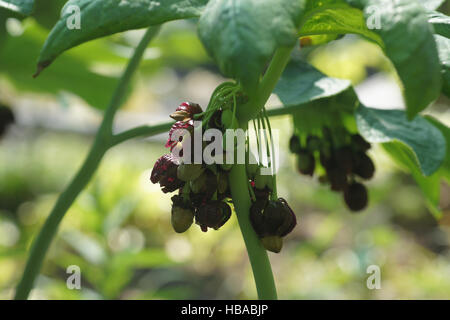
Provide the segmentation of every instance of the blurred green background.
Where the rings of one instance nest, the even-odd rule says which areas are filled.
[[[94,179],[69,211],[50,250],[31,298],[45,299],[250,299],[257,296],[245,248],[235,217],[218,231],[201,232],[195,224],[186,234],[175,234],[170,225],[170,197],[149,181],[150,171],[156,159],[165,152],[164,135],[128,142],[116,147],[108,153]],[[278,176],[279,194],[287,199],[297,214],[299,224],[287,238],[281,254],[270,254],[280,299],[450,299],[450,187],[442,181],[441,200],[443,218],[438,222],[431,215],[421,192],[412,178],[388,158],[380,146],[371,150],[377,169],[376,177],[370,183],[370,206],[361,214],[351,214],[344,206],[342,198],[314,180],[295,174],[294,159],[286,149],[293,127],[288,117],[273,119],[272,127],[279,129],[282,143],[281,168]],[[119,76],[143,31],[133,31],[90,42],[65,53],[37,79],[31,79],[39,52],[63,2],[42,0],[34,17],[21,21],[10,18],[4,21],[7,33],[0,34],[0,102],[13,108],[17,122],[0,141],[0,299],[10,299],[23,269],[29,247],[59,194],[81,164],[91,143],[101,116]],[[195,101],[205,107],[215,86],[224,80],[196,37],[195,24],[189,21],[167,23],[148,49],[116,124],[117,131],[143,124],[151,124],[168,120],[168,115],[183,101]],[[355,36],[348,36],[319,48],[306,48],[305,53],[310,62],[327,74],[352,80],[362,101],[377,107],[402,107],[402,101],[396,78],[389,63],[377,47]],[[67,269],[71,264],[81,267],[82,290],[69,290],[66,285]],[[369,290],[366,285],[367,269],[371,264],[381,267],[381,290]],[[428,111],[450,125],[449,101],[443,97]],[[277,99],[272,98],[269,105],[279,106]]]

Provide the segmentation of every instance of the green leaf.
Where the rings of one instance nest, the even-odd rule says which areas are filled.
[[[70,0],[64,7],[62,16],[52,30],[40,54],[38,65],[38,71],[48,66],[58,56],[63,52],[73,47],[88,41],[116,33],[132,29],[138,29],[154,25],[158,25],[171,20],[191,18],[199,16],[207,0],[167,0],[163,1],[145,0],[134,1],[114,0]],[[75,6],[79,7],[81,12],[80,29],[69,29],[66,24],[74,18],[75,11],[69,10]]]
[[[297,41],[297,29],[300,16],[303,10],[303,1],[279,0],[212,0],[208,4],[199,21],[198,29],[200,38],[208,52],[215,60],[224,74],[240,81],[246,86],[253,88],[256,84],[267,62],[277,48],[291,46]]]
[[[441,71],[443,79],[443,85],[442,92],[448,97],[450,97],[450,39],[443,37],[439,35],[435,35],[435,38],[438,49],[441,66]]]
[[[287,66],[279,80],[274,91],[274,92],[280,99],[284,106],[296,106],[315,100],[336,95],[350,88],[351,84],[350,81],[329,77],[325,75],[306,62],[298,60],[292,60]]]
[[[31,14],[32,10],[33,10],[34,0],[0,0],[0,8],[3,8],[23,16],[27,16]]]
[[[406,101],[408,118],[412,119],[416,114],[424,109],[440,95],[442,83],[440,73],[440,65],[432,28],[428,21],[427,11],[418,1],[404,0],[345,0],[351,5],[364,11],[365,20],[379,18],[380,28],[372,30],[379,35],[384,43],[384,51],[395,67],[404,87],[404,96]]]
[[[35,0],[34,10],[32,15],[35,20],[41,25],[49,29],[51,29],[60,18],[61,9],[62,9],[67,0]]]
[[[425,116],[426,120],[433,124],[434,126],[440,130],[444,137],[446,141],[446,155],[443,163],[440,169],[439,170],[440,175],[443,176],[450,184],[450,128],[433,117],[431,116]]]
[[[429,21],[428,19],[429,23],[433,25],[435,32],[436,33],[448,38],[450,38],[450,17],[439,12],[432,12],[428,15]]]
[[[368,29],[362,11],[356,8],[353,8],[347,4],[344,0],[325,0],[323,1],[309,1],[305,10],[306,13],[301,22],[300,31],[301,36],[329,34],[327,35],[350,34],[348,33],[358,34],[368,39],[377,43],[383,47],[383,42],[379,35]]]
[[[383,147],[387,153],[391,156],[398,165],[406,171],[410,173],[422,191],[425,197],[427,205],[433,215],[438,219],[442,217],[442,212],[439,206],[440,202],[440,177],[438,173],[435,173],[428,177],[423,176],[418,164],[415,156],[411,149],[400,143],[393,141],[395,142],[384,143]]]
[[[429,176],[439,169],[446,155],[446,142],[441,132],[421,116],[417,116],[410,122],[403,110],[387,110],[368,108],[361,105],[356,112],[356,118],[358,130],[365,139],[372,143],[384,143],[397,140],[403,143],[412,149],[420,165],[422,173]]]
[[[110,94],[115,88],[118,79],[111,77],[103,76],[91,71],[87,62],[83,55],[91,52],[90,55],[93,60],[97,53],[105,53],[99,45],[94,46],[99,52],[87,51],[75,54],[71,53],[63,57],[55,63],[52,69],[37,80],[32,78],[32,76],[35,66],[35,59],[38,54],[47,34],[46,30],[40,27],[30,20],[24,26],[26,31],[19,37],[9,37],[0,51],[0,75],[10,81],[18,90],[51,94],[58,94],[65,91],[79,96],[91,105],[101,109],[105,108],[110,98]],[[103,54],[105,59],[110,59],[107,54]]]

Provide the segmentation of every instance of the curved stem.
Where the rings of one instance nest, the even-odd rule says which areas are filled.
[[[145,125],[133,128],[129,130],[120,133],[113,136],[112,142],[112,146],[114,146],[128,140],[138,137],[147,137],[155,135],[169,131],[175,121],[169,121],[171,122],[162,123],[157,125],[149,126]]]
[[[244,164],[237,164],[233,166],[229,175],[229,181],[234,205],[239,224],[247,250],[253,273],[259,299],[269,300],[273,300],[277,299],[276,289],[271,267],[266,250],[262,245],[250,222],[249,215],[251,205],[251,201],[247,186],[247,176]]]
[[[43,263],[44,258],[64,216],[79,194],[88,183],[98,167],[106,151],[114,145],[124,140],[119,139],[113,143],[117,136],[112,136],[112,126],[115,114],[120,106],[125,94],[128,85],[133,74],[136,70],[146,48],[151,40],[156,34],[159,28],[151,28],[148,29],[141,41],[135,50],[134,54],[121,78],[112,98],[96,136],[94,143],[84,163],[67,188],[62,192],[34,242],[31,248],[24,272],[16,290],[14,298],[18,300],[27,299],[35,280],[39,273]]]
[[[258,88],[255,93],[249,97],[250,104],[242,108],[239,108],[238,119],[241,123],[248,121],[255,118],[264,106],[274,89],[290,58],[293,47],[280,47],[275,53],[269,66]]]

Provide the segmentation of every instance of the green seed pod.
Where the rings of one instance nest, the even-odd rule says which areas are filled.
[[[281,250],[283,245],[283,241],[282,237],[276,236],[269,236],[261,238],[261,242],[265,248],[267,250],[275,253],[279,253]]]
[[[344,194],[344,199],[349,209],[353,211],[360,211],[362,210],[367,206],[368,202],[368,195],[366,187],[362,184],[361,183],[353,182],[347,189]]]
[[[171,198],[173,203],[171,213],[171,223],[174,230],[178,233],[182,233],[189,229],[193,222],[194,216],[194,211],[193,207],[185,202],[183,196],[176,195]]]
[[[193,222],[194,217],[194,213],[191,209],[187,209],[180,207],[174,207],[176,206],[172,207],[171,223],[174,230],[178,233],[182,233],[189,229]]]
[[[192,193],[199,193],[203,191],[205,189],[207,181],[207,173],[205,172],[203,172],[198,178],[193,181],[191,181],[191,185],[190,185]]]
[[[196,179],[204,172],[205,168],[202,167],[202,164],[182,164],[178,166],[177,171],[177,177],[181,180],[188,182],[186,181],[193,181]]]

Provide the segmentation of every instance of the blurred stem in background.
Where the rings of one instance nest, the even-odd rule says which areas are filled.
[[[16,290],[15,299],[19,300],[27,298],[40,271],[46,253],[52,241],[65,214],[80,193],[88,183],[94,174],[107,150],[113,146],[115,137],[112,132],[113,121],[115,115],[123,100],[128,85],[132,76],[135,72],[150,41],[155,37],[159,30],[159,27],[151,27],[146,32],[136,49],[127,67],[120,80],[109,105],[90,151],[83,165],[67,188],[61,194],[39,233],[31,248],[30,254],[26,264],[24,272]],[[165,127],[158,126],[154,133],[155,134],[165,131]]]

